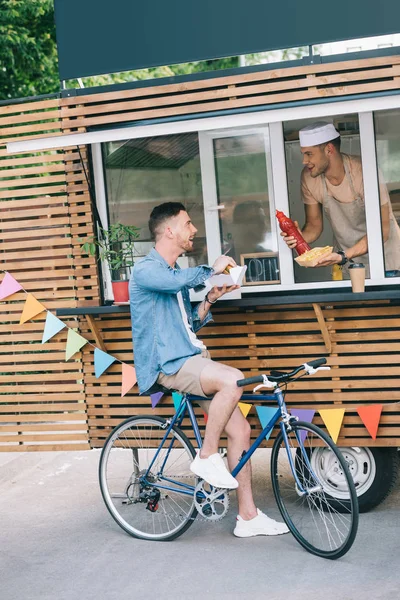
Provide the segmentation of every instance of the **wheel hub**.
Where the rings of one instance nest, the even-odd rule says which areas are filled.
[[[311,455],[311,465],[317,477],[323,484],[325,492],[336,498],[344,499],[348,498],[346,480],[342,469],[335,455],[326,448],[315,448]],[[366,492],[373,483],[376,473],[375,463],[369,448],[350,447],[340,449],[340,450],[346,462],[355,484],[358,497]]]

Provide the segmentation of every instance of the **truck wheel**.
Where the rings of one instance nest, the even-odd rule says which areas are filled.
[[[359,512],[367,512],[381,503],[389,494],[395,486],[399,465],[398,453],[396,448],[362,447],[344,447],[340,449],[347,463],[355,484],[359,503]],[[332,457],[324,456],[325,448],[314,448],[311,454],[311,465],[317,475],[323,483],[326,492],[339,500],[345,498],[345,493],[341,489],[341,477],[340,469],[328,464]]]

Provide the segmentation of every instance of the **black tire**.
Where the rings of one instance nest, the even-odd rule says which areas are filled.
[[[345,459],[355,484],[360,513],[367,512],[380,504],[390,493],[396,484],[399,466],[398,453],[397,448],[340,447],[340,451]],[[336,480],[333,486],[329,481],[325,481],[326,489],[329,489],[332,498],[338,497],[336,507],[339,511],[343,495],[339,480]],[[324,449],[316,448],[310,452],[310,459],[317,471],[319,476],[323,477],[323,473],[318,469],[317,462],[324,457],[320,456]]]
[[[189,471],[189,464],[195,456],[195,451],[191,443],[182,431],[174,427],[165,442],[156,466],[145,489],[139,481],[139,476],[145,472],[150,463],[166,432],[165,426],[166,420],[156,416],[137,416],[126,419],[113,430],[107,439],[101,453],[99,465],[99,480],[102,497],[112,517],[125,532],[136,538],[157,541],[170,541],[183,534],[192,524],[198,513],[194,503],[194,496],[182,494],[176,486],[173,491],[164,491],[159,487],[163,482],[158,476],[170,443],[173,451],[169,453],[162,470],[167,476],[184,479],[186,484],[196,486],[197,477]],[[161,494],[156,503],[156,510],[152,511],[147,510],[148,500],[141,501],[138,499],[144,488],[147,493]],[[166,469],[174,471],[182,469],[183,474],[176,474]],[[163,525],[167,531],[160,531]]]
[[[271,454],[271,473],[274,495],[283,518],[295,538],[307,551],[322,558],[335,559],[340,558],[350,550],[356,536],[358,525],[358,503],[354,483],[342,454],[330,438],[320,429],[312,424],[299,421],[291,424],[291,429],[287,432],[290,455],[301,485],[307,492],[301,492],[297,485],[290,465],[282,431],[277,436]],[[332,463],[339,464],[346,484],[347,499],[340,502],[341,510],[337,510],[337,500],[329,495],[310,466],[309,458],[312,448],[318,445],[326,448]],[[302,431],[305,436],[302,452],[298,452],[298,437]]]
[[[373,467],[371,475],[364,488],[366,490],[359,493],[357,482],[355,482],[359,505],[359,511],[363,513],[371,510],[383,502],[394,488],[397,480],[399,467],[399,461],[397,448],[387,448],[371,447],[370,448],[340,449],[347,461],[349,459],[346,455],[351,449],[353,452],[358,450],[365,454],[365,462],[370,464],[365,464],[364,470]],[[350,471],[352,474],[352,467],[350,464]]]

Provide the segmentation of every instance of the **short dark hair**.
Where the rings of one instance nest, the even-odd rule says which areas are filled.
[[[152,239],[156,240],[159,233],[159,229],[162,224],[167,220],[178,215],[181,211],[185,211],[186,209],[182,203],[176,202],[167,202],[153,208],[150,217],[148,225]]]
[[[323,143],[319,145],[321,149],[324,149],[328,144],[332,144],[335,148],[337,152],[340,152],[341,144],[341,138],[339,135],[338,137],[331,140],[327,142]]]

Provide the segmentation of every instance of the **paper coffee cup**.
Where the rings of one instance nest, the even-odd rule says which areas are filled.
[[[348,267],[352,286],[352,291],[356,293],[364,292],[365,286],[365,265],[362,263],[357,263],[353,262],[355,263],[350,263]]]

